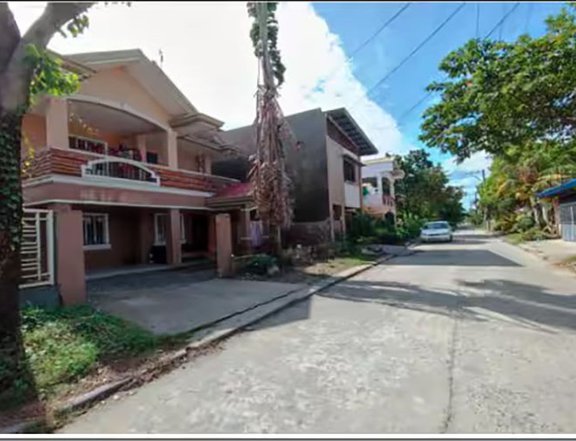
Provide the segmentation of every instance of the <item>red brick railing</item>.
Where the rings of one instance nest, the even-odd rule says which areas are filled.
[[[53,174],[82,177],[82,166],[87,164],[91,161],[107,159],[113,161],[119,158],[88,152],[56,148],[46,148],[38,151],[31,163],[30,167],[24,172],[23,179],[39,178]],[[238,181],[222,177],[178,169],[172,169],[167,167],[132,161],[135,166],[141,165],[154,172],[159,178],[160,186],[199,191],[213,192]],[[129,180],[133,182],[144,182],[140,179]],[[89,185],[89,179],[86,184]]]

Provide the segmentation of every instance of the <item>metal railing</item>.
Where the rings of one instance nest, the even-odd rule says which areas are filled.
[[[34,209],[24,209],[21,251],[21,288],[48,285],[54,285],[54,233],[53,212],[50,210]]]

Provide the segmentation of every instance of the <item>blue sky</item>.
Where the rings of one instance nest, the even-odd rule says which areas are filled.
[[[416,146],[423,146],[418,140],[421,114],[434,98],[433,95],[403,120],[401,116],[425,95],[424,89],[431,81],[442,78],[437,66],[444,56],[477,35],[477,3],[469,2],[442,30],[370,96],[399,122],[402,134],[409,143]],[[456,2],[436,3],[414,3],[373,41],[356,55],[352,61],[354,75],[368,90],[406,56],[438,26],[460,3]],[[355,3],[313,3],[314,9],[327,23],[331,31],[340,37],[344,51],[349,55],[358,47],[405,3]],[[542,35],[545,31],[544,19],[549,15],[557,13],[565,3],[547,2],[520,3],[504,24],[493,33],[491,37],[510,41],[525,33],[535,36]],[[489,33],[507,11],[511,10],[515,3],[511,2],[479,3],[479,35],[483,36]],[[450,156],[442,155],[437,149],[430,149],[435,161],[444,161]],[[459,178],[457,172],[452,177]]]

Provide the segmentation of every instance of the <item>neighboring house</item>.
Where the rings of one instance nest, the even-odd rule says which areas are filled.
[[[81,75],[81,87],[77,93],[64,99],[45,97],[24,116],[22,153],[31,163],[23,169],[23,190],[26,209],[23,254],[24,286],[56,284],[65,303],[83,301],[85,294],[85,276],[98,271],[155,263],[176,265],[187,259],[202,258],[215,259],[218,246],[215,214],[229,213],[235,238],[241,226],[246,228],[245,211],[251,203],[245,200],[222,201],[222,196],[238,181],[212,174],[212,163],[231,151],[218,136],[222,122],[198,111],[155,63],[150,61],[139,49],[64,56],[64,67]],[[55,234],[49,226],[53,220]]]
[[[289,233],[289,241],[293,243],[320,243],[332,241],[345,233],[350,216],[362,209],[362,165],[360,161],[361,156],[374,154],[378,151],[346,109],[342,108],[328,111],[317,109],[307,111],[286,117],[292,131],[299,142],[299,146],[285,147],[287,170],[293,183],[294,209],[293,226]],[[213,165],[213,170],[218,174],[241,180],[246,182],[250,166],[248,156],[256,152],[255,126],[248,126],[224,132],[222,136],[226,141],[234,144],[245,153],[246,157],[242,159],[217,160]]]
[[[396,205],[395,182],[398,180],[403,179],[404,175],[403,171],[399,169],[393,157],[384,157],[375,159],[364,161],[362,185],[363,185],[363,203],[365,212],[381,217],[387,217],[395,221],[396,213]]]
[[[556,223],[559,227],[560,233],[563,240],[568,241],[576,242],[576,178],[568,181],[562,184],[543,191],[538,194],[539,198],[551,199],[554,206],[554,210],[556,217]]]

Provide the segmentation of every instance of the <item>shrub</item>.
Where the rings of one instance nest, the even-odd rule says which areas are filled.
[[[519,232],[525,232],[533,228],[535,224],[534,220],[531,215],[523,214],[518,217],[514,229]]]
[[[263,254],[258,254],[251,257],[246,265],[244,269],[247,273],[259,275],[266,275],[269,269],[277,265],[277,259],[271,255]]]
[[[551,237],[537,227],[533,227],[521,233],[520,236],[523,241],[530,241],[545,240],[550,238]]]

